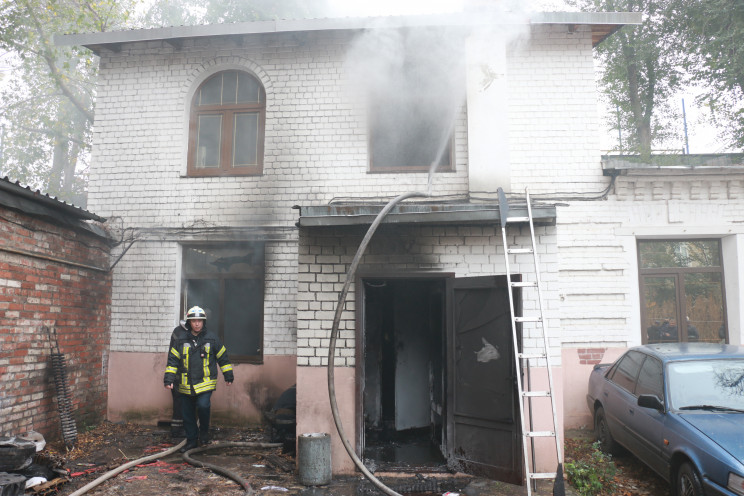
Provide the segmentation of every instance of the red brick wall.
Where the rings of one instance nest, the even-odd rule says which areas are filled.
[[[50,360],[51,343],[49,335],[42,329],[46,326],[56,329],[59,351],[65,355],[67,366],[67,383],[71,394],[72,410],[78,429],[98,422],[105,417],[107,400],[107,368],[111,290],[111,275],[107,272],[109,248],[106,240],[85,231],[56,226],[58,223],[0,207],[0,435],[16,435],[32,430],[40,432],[49,440],[60,439],[61,433],[54,381]]]
[[[579,348],[578,351],[579,363],[582,364],[595,365],[601,363],[602,360],[606,351],[606,348]]]

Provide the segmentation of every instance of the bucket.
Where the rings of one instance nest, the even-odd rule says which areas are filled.
[[[305,433],[298,436],[298,446],[297,450],[299,482],[304,485],[309,486],[313,486],[326,485],[330,483],[332,475],[331,468],[331,439],[329,433]]]

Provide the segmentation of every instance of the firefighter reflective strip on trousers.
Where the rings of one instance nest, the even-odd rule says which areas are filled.
[[[205,380],[209,380],[210,378],[209,364],[210,354],[210,343],[206,343],[204,346],[203,370],[203,376]]]

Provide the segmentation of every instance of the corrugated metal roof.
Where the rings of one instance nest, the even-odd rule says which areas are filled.
[[[99,226],[82,222],[89,220],[100,222],[107,220],[88,211],[52,197],[37,190],[33,190],[27,186],[23,186],[18,182],[13,182],[7,177],[2,177],[0,181],[0,205],[31,215],[52,219],[60,224],[84,229],[102,237],[108,237],[107,233]]]
[[[394,207],[383,220],[382,224],[419,224],[442,225],[452,224],[465,225],[500,225],[500,212],[498,204],[477,204],[473,203],[445,204],[428,204],[400,204]],[[295,206],[299,211],[300,217],[297,223],[298,227],[317,227],[370,225],[385,206],[377,204],[356,205]],[[556,220],[556,205],[543,205],[532,205],[533,220],[537,225],[554,225]],[[526,204],[509,205],[510,216],[519,217],[527,217]]]
[[[379,17],[358,17],[260,21],[190,26],[176,26],[159,28],[91,33],[55,35],[56,45],[81,45],[97,51],[104,47],[110,48],[123,43],[150,41],[169,41],[188,38],[293,32],[349,30],[434,26],[448,27],[513,24],[517,21],[509,21],[505,12],[479,12],[475,13],[460,13]],[[547,13],[536,13],[518,22],[526,24],[546,24],[587,25],[592,26],[592,36],[595,45],[615,30],[626,24],[640,24],[642,19],[641,13],[633,12],[549,12]]]

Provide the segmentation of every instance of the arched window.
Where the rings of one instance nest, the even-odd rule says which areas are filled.
[[[265,115],[265,92],[260,82],[250,74],[233,70],[216,73],[205,81],[196,91],[191,105],[189,131],[188,176],[245,175],[262,174]]]

